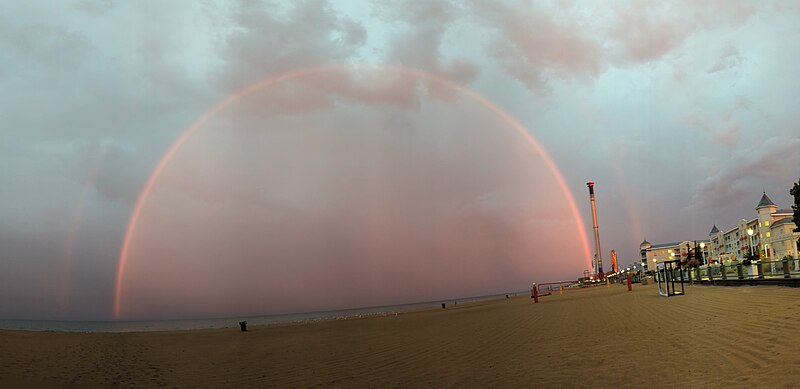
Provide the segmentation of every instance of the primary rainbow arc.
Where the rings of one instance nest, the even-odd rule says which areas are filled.
[[[543,159],[547,168],[554,176],[558,185],[562,190],[576,224],[587,264],[591,262],[590,249],[583,222],[578,211],[576,203],[562,175],[549,155],[539,142],[526,128],[507,112],[482,95],[462,85],[438,75],[420,70],[386,65],[351,65],[332,65],[304,68],[258,81],[230,95],[217,103],[186,128],[165,153],[150,174],[137,199],[126,229],[120,251],[116,278],[114,302],[114,319],[119,321],[121,312],[121,294],[130,245],[143,207],[160,175],[184,143],[213,116],[233,103],[248,95],[261,89],[283,81],[300,78],[308,75],[362,68],[375,69],[413,77],[444,86],[461,93],[480,103],[508,123],[518,134],[522,136]]]

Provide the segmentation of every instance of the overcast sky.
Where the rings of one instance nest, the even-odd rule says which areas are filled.
[[[592,236],[586,181],[595,180],[604,259],[616,248],[622,266],[636,261],[640,241],[662,242],[705,238],[712,225],[731,229],[740,218],[751,218],[763,189],[781,208],[790,206],[789,186],[800,177],[800,1],[569,2],[299,1],[288,2],[156,1],[123,2],[86,0],[67,2],[3,2],[0,9],[0,318],[113,319],[120,248],[134,207],[152,171],[181,134],[216,104],[259,81],[289,75],[240,96],[207,120],[180,147],[155,181],[132,234],[120,292],[120,318],[192,317],[286,312],[432,300],[529,288],[530,283],[576,277],[587,268],[584,242]],[[548,158],[514,128],[516,119],[551,157],[556,169],[548,168]],[[570,209],[571,197],[577,200],[578,222]],[[569,192],[558,186],[561,174]]]

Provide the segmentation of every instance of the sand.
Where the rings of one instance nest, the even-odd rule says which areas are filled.
[[[178,387],[297,387],[320,386],[351,387],[611,387],[800,387],[800,288],[687,286],[687,296],[659,297],[654,286],[634,285],[633,293],[620,286],[590,288],[542,297],[539,304],[533,304],[528,296],[468,304],[403,314],[302,324],[255,327],[243,334],[238,328],[154,333],[47,333],[0,330],[0,386],[37,383],[40,387]]]

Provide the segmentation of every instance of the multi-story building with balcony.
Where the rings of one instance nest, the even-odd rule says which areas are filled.
[[[743,219],[738,222],[736,227],[726,231],[720,231],[715,224],[709,233],[710,247],[710,254],[714,261],[722,261],[743,260],[750,252],[766,260],[779,260],[788,255],[798,259],[798,252],[797,241],[800,236],[800,232],[793,232],[796,226],[792,220],[793,211],[789,208],[779,209],[764,192],[761,199],[756,207],[756,217],[751,219]]]
[[[695,251],[695,246],[698,252],[703,252],[703,257],[702,264],[708,263],[710,252],[709,240],[698,240],[664,243],[652,244],[645,239],[640,245],[640,259],[642,268],[646,272],[655,270],[657,263],[669,260],[682,259],[686,258],[690,250]]]
[[[794,258],[800,258],[797,242],[800,237],[800,232],[794,232],[796,225],[792,220],[793,212],[791,208],[779,209],[764,192],[761,199],[755,208],[756,217],[749,219],[741,219],[734,228],[722,231],[715,225],[711,229],[708,240],[697,240],[667,243],[652,244],[645,239],[640,245],[640,261],[644,271],[652,271],[656,269],[656,264],[662,261],[686,258],[689,248],[694,249],[695,242],[698,246],[698,251],[702,250],[704,259],[701,264],[706,264],[710,262],[720,262],[741,261],[750,253],[759,256],[764,260],[777,261],[788,255]]]

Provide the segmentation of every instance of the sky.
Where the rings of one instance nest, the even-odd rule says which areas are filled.
[[[58,2],[6,2],[0,5],[0,306],[0,318],[89,320],[182,318],[281,313],[403,303],[523,290],[535,283],[581,276],[594,251],[586,181],[595,181],[603,258],[614,248],[623,266],[636,261],[642,239],[655,243],[706,238],[712,225],[731,229],[740,218],[751,218],[763,190],[782,208],[790,207],[789,187],[800,178],[800,71],[800,1],[613,1],[609,2],[441,1],[210,1],[136,2],[87,0]]]

